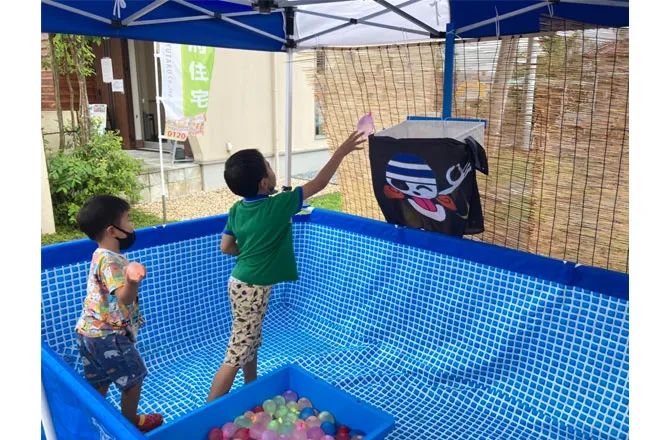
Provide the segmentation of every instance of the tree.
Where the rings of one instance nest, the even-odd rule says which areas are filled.
[[[558,33],[552,35],[540,37],[539,42],[541,49],[541,53],[538,57],[537,66],[537,76],[540,78],[559,79],[563,79],[566,73],[570,79],[579,79],[580,68],[576,66],[581,66],[583,54],[591,50],[595,47],[595,42],[589,38],[585,38],[584,31],[569,31],[560,36]]]
[[[59,150],[62,151],[65,147],[65,136],[63,123],[62,108],[60,94],[58,63],[56,61],[56,53],[55,35],[50,33],[48,37],[49,47],[49,57],[43,60],[42,66],[47,70],[51,70],[55,93],[56,107],[59,131]]]
[[[86,77],[93,75],[95,71],[94,67],[95,57],[92,47],[93,43],[98,45],[102,42],[101,38],[61,34],[52,35],[50,37],[50,49],[51,55],[48,60],[43,61],[43,66],[54,71],[56,92],[57,110],[59,117],[59,127],[62,139],[60,149],[64,149],[64,128],[62,122],[62,107],[60,101],[60,93],[58,75],[60,73],[65,74],[70,93],[70,108],[71,118],[73,129],[75,124],[74,103],[74,93],[70,78],[72,74],[76,74],[79,88],[79,102],[78,125],[80,132],[78,138],[80,147],[85,148],[90,138],[90,117],[86,84]]]
[[[64,72],[69,91],[70,109],[70,113],[72,128],[74,128],[75,124],[74,101],[74,93],[71,80],[71,76],[73,72],[73,59],[71,53],[70,46],[67,42],[68,35],[58,35],[55,36],[56,58],[58,63],[57,67],[59,71]]]

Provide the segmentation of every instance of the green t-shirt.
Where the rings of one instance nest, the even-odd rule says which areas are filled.
[[[245,283],[263,286],[273,285],[282,282],[299,280],[293,245],[291,218],[301,210],[303,201],[302,186],[292,191],[281,193],[272,197],[262,195],[245,199],[236,203],[231,209],[224,233],[235,237],[240,250],[232,276]]]

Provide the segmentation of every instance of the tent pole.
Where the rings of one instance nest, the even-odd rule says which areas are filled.
[[[539,3],[529,6],[485,20],[465,26],[461,28],[456,29],[456,33],[462,34],[471,30],[479,28],[510,18],[535,10],[548,7],[548,5],[552,5],[559,2],[556,0],[547,0],[547,1]]]
[[[277,68],[277,53],[273,52],[271,56],[271,73],[272,95],[272,116],[273,148],[273,154],[274,158],[273,169],[275,173],[279,173],[280,143],[279,120],[279,113],[277,108],[278,104],[278,91]]]
[[[413,24],[429,32],[432,37],[439,37],[439,32],[427,24],[416,18],[410,14],[398,7],[392,4],[385,0],[372,0],[382,6],[388,10],[402,17]]]
[[[112,25],[112,20],[78,9],[73,7],[62,4],[56,1],[50,0],[42,0],[42,3],[53,7],[57,8],[82,16],[108,24]]]
[[[442,119],[446,119],[452,116],[453,81],[454,75],[455,38],[455,35],[453,23],[448,23],[447,27],[445,45],[445,60],[444,71],[443,94],[443,104]]]
[[[154,61],[155,75],[156,97],[157,118],[158,128],[159,154],[160,169],[161,183],[163,224],[166,225],[166,192],[164,170],[163,152],[162,133],[162,126],[160,108],[161,99],[159,89],[158,63],[159,53],[157,47],[157,42],[154,41]]]
[[[293,49],[288,48],[287,53],[286,80],[286,118],[285,137],[286,141],[285,146],[285,175],[284,190],[291,190],[291,176],[292,154],[292,137],[293,101],[293,60],[294,54]]]

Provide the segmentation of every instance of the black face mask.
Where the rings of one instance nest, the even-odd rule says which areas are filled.
[[[118,240],[120,249],[122,251],[129,249],[134,243],[136,238],[134,230],[133,232],[128,232],[122,229],[117,226],[113,226],[117,229],[122,232],[126,234],[126,238],[115,238]]]

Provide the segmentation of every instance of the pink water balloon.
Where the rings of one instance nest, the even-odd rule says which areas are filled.
[[[277,432],[270,430],[268,430],[264,432],[261,437],[261,440],[278,440],[279,434],[277,434]]]
[[[227,439],[230,438],[232,439],[232,437],[237,430],[238,428],[234,423],[230,422],[229,422],[222,426],[223,437]]]
[[[375,131],[374,122],[373,118],[371,113],[368,113],[359,120],[357,124],[357,132],[362,133],[365,137],[369,137]]]
[[[256,422],[257,423],[254,423],[250,429],[250,437],[255,440],[259,440],[262,438],[262,434],[264,433],[266,429],[264,424]]]
[[[314,428],[310,428],[307,432],[307,439],[310,440],[321,440],[321,439],[325,434],[321,428],[319,427],[312,427]]]

